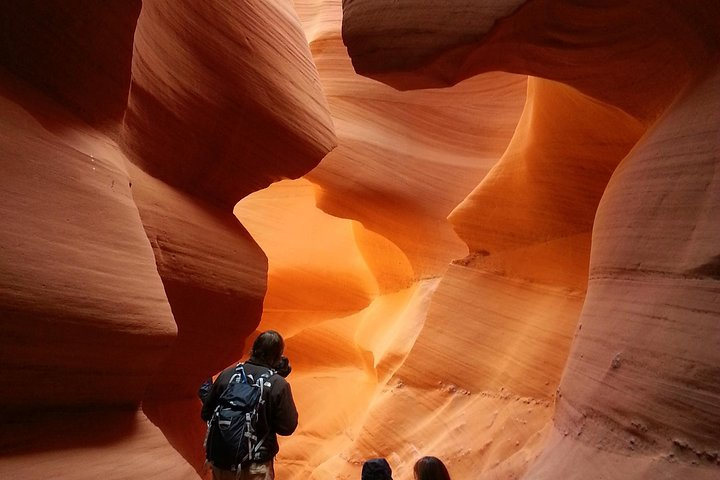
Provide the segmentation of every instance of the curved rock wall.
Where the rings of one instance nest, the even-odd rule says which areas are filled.
[[[232,1],[217,1],[209,8],[190,2],[145,1],[138,21],[132,70],[133,76],[121,142],[135,165],[136,199],[180,333],[174,348],[148,389],[144,410],[161,427],[175,447],[198,468],[202,465],[202,424],[197,419],[197,405],[184,401],[167,403],[167,391],[173,391],[175,399],[192,397],[202,380],[237,359],[244,350],[244,340],[259,322],[266,282],[267,258],[232,214],[232,206],[245,195],[282,177],[296,177],[311,169],[334,145],[334,130],[301,27],[290,2],[249,2],[240,8]],[[193,418],[191,433],[176,423],[181,418]]]
[[[306,177],[319,186],[318,206],[331,215],[358,220],[370,230],[387,238],[400,248],[412,264],[416,280],[441,274],[451,260],[467,255],[466,245],[460,242],[446,218],[492,167],[504,150],[515,128],[526,91],[526,77],[497,73],[467,81],[451,89],[434,91],[401,92],[355,75],[339,34],[340,7],[329,2],[324,4],[325,22],[335,12],[334,30],[327,24],[309,40],[337,130],[339,145]],[[308,31],[315,32],[316,17],[309,14],[302,17]],[[296,2],[302,15],[301,2]]]
[[[87,405],[132,405],[140,402],[153,368],[172,345],[177,331],[132,194],[123,155],[105,136],[78,122],[50,102],[38,97],[3,75],[2,119],[3,125],[2,159],[3,171],[2,287],[3,331],[2,365],[4,382],[2,411]]]
[[[304,35],[290,1],[238,3],[230,0],[216,0],[209,6],[192,1],[146,0],[136,29],[130,94],[124,124],[123,144],[135,163],[150,174],[175,186],[229,209],[244,196],[282,178],[295,178],[307,172],[335,145],[333,127]]]
[[[587,299],[579,322],[581,326],[561,384],[555,424],[557,432],[530,478],[545,478],[549,471],[567,478],[587,478],[573,464],[582,464],[599,452],[609,458],[595,475],[632,476],[639,478],[658,478],[671,472],[673,477],[716,478],[718,474],[718,427],[720,344],[718,299],[720,295],[717,244],[720,237],[720,186],[716,177],[720,148],[719,71],[715,69],[672,105],[616,170],[607,188],[597,213]]]
[[[424,359],[447,366],[431,378],[453,378],[450,394],[423,405],[419,417],[459,426],[448,438],[486,423],[464,451],[433,444],[458,476],[545,478],[711,478],[717,475],[718,419],[717,350],[718,289],[716,244],[720,238],[714,177],[718,165],[717,66],[720,11],[711,1],[680,5],[669,2],[634,2],[597,6],[579,2],[533,1],[520,5],[507,2],[505,13],[457,1],[428,10],[403,2],[383,6],[383,20],[376,25],[380,4],[371,1],[345,0],[343,23],[344,40],[357,71],[403,89],[452,84],[481,72],[500,69],[546,78],[531,80],[525,114],[503,158],[450,217],[472,254],[447,272],[435,294],[422,333],[396,377],[405,386],[426,373]],[[490,398],[550,399],[550,412],[539,422],[520,417],[493,432],[499,410],[476,410],[475,422],[461,421],[443,404],[476,405],[478,392]],[[388,455],[411,448],[385,436],[394,402],[388,400],[368,423],[367,444]],[[468,363],[454,354],[462,343],[489,361],[466,366],[477,375],[459,375],[455,366]],[[456,22],[469,30],[456,37],[443,35],[441,24]],[[557,287],[536,296],[518,292],[518,280],[523,288]],[[439,441],[434,431],[424,427],[419,442]],[[399,457],[401,479],[408,474],[406,452]],[[399,410],[406,411],[420,394],[413,391]],[[466,21],[467,9],[490,18]],[[430,381],[416,384],[420,392],[431,392]],[[509,426],[518,442],[507,448]],[[469,314],[458,317],[461,301]],[[458,332],[453,342],[448,332]]]
[[[5,2],[0,19],[0,63],[3,67],[60,103],[80,118],[104,131],[116,132],[126,108],[133,48],[133,37],[141,4],[141,0],[110,0],[102,2],[89,2],[82,0],[30,0],[21,2]]]
[[[290,2],[252,3],[241,9],[229,1],[196,4],[147,0],[142,3],[112,2],[91,8],[71,2],[33,2],[1,8],[3,29],[1,93],[2,111],[3,218],[1,279],[2,341],[0,367],[6,387],[0,406],[4,428],[0,440],[0,477],[43,478],[52,474],[77,478],[135,478],[148,475],[192,479],[202,467],[204,426],[200,420],[196,390],[201,381],[242,355],[245,340],[259,322],[266,285],[267,258],[232,213],[232,206],[248,193],[279,178],[299,176],[314,167],[334,145],[334,130],[300,24]],[[20,410],[33,418],[19,424],[14,414]],[[65,439],[43,433],[47,430],[70,432]]]
[[[577,0],[549,0],[474,2],[455,0],[430,8],[421,8],[432,2],[395,2],[390,5],[378,4],[372,0],[344,0],[343,37],[357,72],[401,88],[423,88],[451,85],[479,73],[496,70],[517,72],[555,80],[570,85],[594,98],[619,107],[640,119],[655,121],[682,87],[695,77],[717,53],[717,7],[713,2],[700,0],[681,5],[671,1],[638,0],[609,4],[591,4]],[[461,36],[449,35],[439,25],[462,25]],[[377,28],[377,18],[384,18],[382,28]]]
[[[578,0],[448,1],[317,0],[89,2],[28,1],[0,7],[0,214],[0,379],[0,478],[196,478],[203,475],[202,425],[195,389],[203,379],[243,356],[256,331],[273,327],[284,333],[293,367],[291,382],[301,414],[298,432],[284,440],[275,470],[282,479],[357,478],[364,458],[386,456],[397,479],[410,479],[412,464],[421,454],[443,457],[454,478],[717,478],[720,446],[718,216],[720,11],[712,0],[587,3]]]
[[[133,196],[124,156],[111,140],[3,73],[0,115],[3,134],[0,143],[2,170],[2,216],[0,286],[1,331],[0,368],[3,383],[0,410],[0,475],[4,478],[46,478],[49,474],[67,478],[133,478],[139,469],[189,479],[197,476],[160,433],[138,409],[147,387],[174,343],[177,330]]]

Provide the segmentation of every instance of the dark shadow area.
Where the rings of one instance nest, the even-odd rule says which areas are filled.
[[[143,402],[143,411],[146,415],[161,431],[172,447],[202,476],[205,472],[204,466],[205,458],[204,440],[206,435],[207,429],[206,423],[200,419],[201,402],[196,397],[178,400],[164,401],[149,401]]]
[[[130,406],[126,408],[106,409],[74,409],[39,411],[11,416],[0,413],[0,420],[2,424],[0,431],[0,456],[4,457],[59,450],[112,445],[134,434],[138,428],[137,416],[138,412],[136,407]]]
[[[141,8],[141,0],[105,0],[100,2],[88,0],[28,0],[18,1],[0,0],[0,65],[47,94],[92,125],[104,129],[120,122],[126,107],[130,81],[135,27]]]
[[[688,271],[689,275],[709,278],[717,280],[720,280],[720,255],[716,255],[709,261],[693,269]]]

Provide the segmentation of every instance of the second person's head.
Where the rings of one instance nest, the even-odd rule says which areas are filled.
[[[451,480],[447,469],[441,460],[436,457],[430,456],[424,456],[415,463],[413,470],[415,480]]]

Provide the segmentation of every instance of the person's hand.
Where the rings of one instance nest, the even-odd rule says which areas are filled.
[[[213,384],[213,380],[212,377],[208,377],[199,388],[198,393],[200,399],[204,404],[209,394]]]
[[[282,355],[281,359],[275,368],[278,374],[283,377],[287,377],[291,373],[292,367],[290,366],[288,358]]]

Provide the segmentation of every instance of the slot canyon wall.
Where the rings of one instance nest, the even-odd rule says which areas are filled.
[[[231,208],[244,196],[281,178],[297,177],[313,168],[336,144],[333,126],[303,31],[291,2],[252,2],[240,10],[236,2],[221,1],[204,10],[196,1],[62,1],[4,2],[1,16],[2,102],[2,266],[0,275],[2,416],[0,475],[4,478],[142,478],[146,477],[195,478],[202,465],[204,426],[199,417],[196,390],[202,380],[235,360],[259,322],[266,287],[267,257],[234,216]]]
[[[365,457],[387,456],[398,480],[412,479],[412,463],[423,454],[440,456],[455,479],[718,478],[720,466],[720,7],[711,0],[632,2],[412,0],[141,1],[31,0],[0,5],[0,209],[4,225],[0,233],[0,478],[197,478],[205,476],[197,388],[203,379],[244,356],[255,332],[272,327],[284,333],[293,369],[290,379],[300,412],[299,431],[282,440],[276,475],[284,479],[356,479]]]

